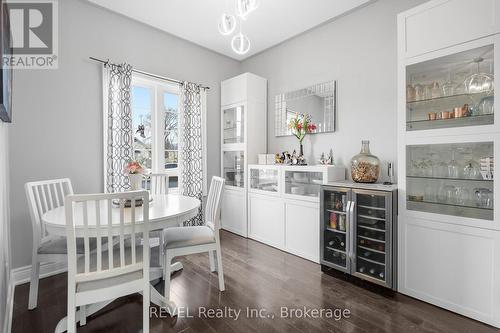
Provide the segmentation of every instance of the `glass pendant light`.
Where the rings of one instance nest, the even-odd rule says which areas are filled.
[[[231,45],[234,52],[240,55],[246,54],[250,49],[250,41],[247,36],[246,36],[240,32],[232,38]]]
[[[244,20],[246,19],[249,14],[253,11],[258,8],[259,4],[258,0],[236,0],[236,12],[239,17]]]
[[[222,13],[221,19],[218,26],[218,29],[221,34],[226,36],[231,34],[235,31],[236,27],[236,18],[232,15],[226,13]]]

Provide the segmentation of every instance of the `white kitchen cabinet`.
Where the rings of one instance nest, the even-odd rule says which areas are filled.
[[[284,203],[285,207],[285,250],[291,253],[310,260],[319,263],[320,242],[319,203],[315,203],[304,201],[285,199]]]
[[[416,219],[405,217],[404,223],[400,223],[399,236],[400,241],[399,270],[399,291],[411,296],[462,314],[498,327],[500,323],[499,319],[500,307],[500,286],[499,282],[500,270],[500,231],[494,231],[486,229],[463,226],[421,219]]]
[[[248,187],[248,207],[249,237],[266,244],[318,263],[319,263],[320,220],[319,211],[319,201],[320,185],[333,181],[345,180],[345,168],[341,166],[327,166],[323,165],[313,166],[253,165],[249,165]]]
[[[434,0],[398,15],[398,166],[399,199],[398,204],[398,291],[500,328],[500,251],[499,184],[493,175],[500,151],[500,124],[494,110],[500,110],[499,100],[495,99],[494,78],[499,77],[500,46],[499,11],[498,0]],[[468,22],[464,24],[450,24],[453,22]]]
[[[285,243],[285,239],[284,232],[285,228],[284,207],[281,198],[274,196],[265,195],[254,193],[249,193],[248,198],[248,204],[249,210],[248,214],[249,226],[249,237],[256,240],[280,249],[284,249]]]
[[[267,80],[251,73],[245,73],[221,82],[221,175],[226,180],[224,198],[221,207],[221,222],[222,228],[246,237],[248,233],[247,220],[247,164],[257,162],[257,154],[266,151],[266,136],[261,134],[261,130],[266,119],[267,109]]]
[[[400,45],[402,53],[407,58],[438,50],[467,42],[500,32],[500,7],[497,0],[435,0],[426,3],[403,13],[398,16],[400,35],[404,40]]]
[[[244,218],[244,214],[247,212],[240,209],[246,209],[246,195],[244,190],[231,188],[226,188],[223,194],[221,206],[224,208],[223,213],[224,218],[222,218],[222,211],[221,214],[221,227],[226,230],[246,237],[247,233],[247,227],[246,218]]]

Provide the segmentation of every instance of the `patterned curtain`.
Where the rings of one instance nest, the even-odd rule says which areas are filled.
[[[105,192],[111,193],[124,191],[130,188],[129,179],[125,176],[123,171],[125,164],[131,160],[133,156],[133,143],[131,105],[131,89],[132,69],[131,65],[125,63],[120,65],[106,64],[103,67],[103,80],[104,114],[103,118],[104,124],[104,186]]]
[[[183,111],[180,118],[180,126],[181,130],[180,137],[180,152],[181,178],[182,194],[198,198],[201,202],[203,193],[203,156],[202,133],[202,103],[201,99],[200,86],[194,83],[184,82],[182,88],[182,101]],[[202,207],[200,206],[199,215],[184,223],[186,225],[203,225],[203,220]]]

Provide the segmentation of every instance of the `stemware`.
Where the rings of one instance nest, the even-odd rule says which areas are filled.
[[[491,92],[494,88],[494,83],[492,75],[484,72],[480,72],[480,65],[485,59],[481,57],[477,57],[472,60],[477,64],[477,73],[471,75],[464,80],[464,85],[466,92],[470,94],[474,93]]]
[[[448,177],[451,178],[459,178],[459,165],[457,161],[455,159],[455,151],[453,151],[452,154],[452,159],[448,164]]]

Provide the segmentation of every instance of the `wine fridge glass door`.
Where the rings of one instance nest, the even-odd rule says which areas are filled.
[[[350,190],[342,188],[326,188],[321,191],[321,201],[322,205],[321,210],[322,217],[321,238],[321,263],[325,265],[350,274],[350,259],[349,255],[350,251],[349,218],[349,208],[351,203]]]

